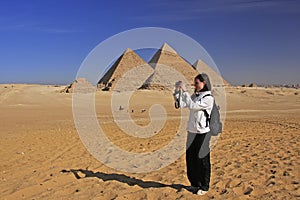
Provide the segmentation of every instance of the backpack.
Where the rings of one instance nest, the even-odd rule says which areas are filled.
[[[214,104],[211,113],[210,117],[208,113],[206,110],[203,110],[204,114],[206,118],[206,128],[209,124],[210,131],[209,133],[214,136],[218,136],[222,131],[222,123],[220,119],[220,115],[219,108],[216,104],[214,99]],[[212,96],[211,94],[207,94],[202,97],[203,98],[207,96]]]

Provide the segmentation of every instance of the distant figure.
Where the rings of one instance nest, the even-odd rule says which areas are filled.
[[[142,109],[141,111],[142,113],[146,111],[146,109]]]
[[[119,111],[124,110],[124,106],[123,108],[120,104]]]
[[[131,112],[133,113],[134,112],[133,108]]]
[[[211,135],[207,133],[210,131],[208,118],[207,113],[210,117],[214,103],[214,99],[211,93],[211,86],[209,78],[207,74],[202,73],[202,74],[197,75],[194,79],[195,90],[191,97],[187,91],[183,82],[177,82],[175,85],[175,90],[174,94],[175,102],[175,108],[188,108],[190,112],[189,118],[186,130],[188,131],[187,142],[186,159],[187,175],[191,185],[187,189],[190,191],[199,195],[205,195],[209,189],[210,177],[211,173],[210,154],[209,144],[210,136]]]

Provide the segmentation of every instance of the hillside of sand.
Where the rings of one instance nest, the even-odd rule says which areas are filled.
[[[299,89],[231,87],[226,88],[227,100],[227,114],[223,132],[211,154],[212,172],[210,191],[204,196],[196,196],[183,188],[189,184],[186,176],[185,155],[183,155],[175,162],[163,169],[145,174],[133,174],[115,170],[106,166],[90,155],[80,140],[73,121],[72,110],[72,94],[59,93],[66,86],[61,86],[9,84],[0,84],[0,144],[2,148],[0,155],[0,187],[1,199],[213,199],[300,199],[299,155],[300,101]],[[174,109],[172,96],[166,91],[149,91],[145,90],[134,93],[130,106],[131,115],[137,124],[144,125],[149,122],[148,109],[152,104],[158,102],[164,106],[168,114],[168,118],[163,134],[159,133],[149,139],[138,139],[134,140],[121,132],[113,121],[109,105],[111,93],[107,92],[97,91],[95,99],[97,115],[100,123],[104,123],[107,135],[115,144],[128,151],[142,152],[156,150],[169,142],[175,131],[176,118],[171,118],[179,112]],[[142,108],[147,111],[141,113]]]

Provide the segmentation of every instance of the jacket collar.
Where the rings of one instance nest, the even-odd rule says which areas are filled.
[[[204,95],[211,94],[211,91],[205,91],[203,92],[196,92],[194,93],[196,97],[198,97],[202,98]]]

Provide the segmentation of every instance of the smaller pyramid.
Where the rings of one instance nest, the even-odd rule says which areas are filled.
[[[78,78],[72,83],[66,87],[60,92],[65,93],[75,93],[73,92],[80,93],[90,93],[95,92],[95,87],[89,82],[84,78]]]
[[[153,68],[139,56],[131,49],[129,47],[116,61],[104,75],[98,82],[97,87],[105,91],[111,90],[115,90],[114,89],[118,82],[120,80],[124,81],[122,78],[125,74],[129,72],[128,76],[125,81],[130,81],[128,85],[133,84],[138,88],[142,85],[143,81],[141,84],[139,78],[137,75],[139,71],[139,74],[148,74],[153,72]],[[118,90],[126,90],[126,83],[123,88],[119,85]]]
[[[193,65],[194,68],[201,73],[205,73],[209,76],[210,80],[213,85],[213,86],[217,87],[222,86],[229,86],[230,84],[229,82],[225,80],[222,76],[213,69],[210,67],[205,63],[202,60],[198,59]]]

